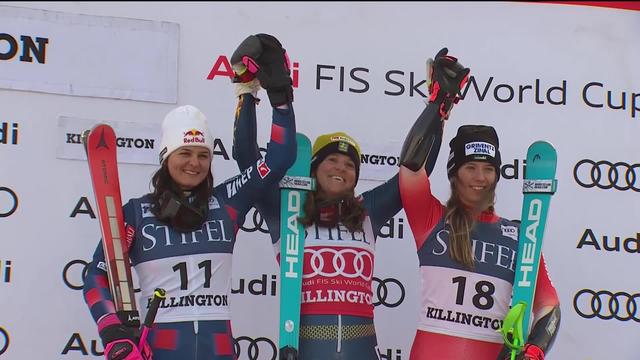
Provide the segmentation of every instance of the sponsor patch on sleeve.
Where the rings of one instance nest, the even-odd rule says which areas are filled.
[[[135,236],[135,229],[132,225],[126,224],[125,227],[125,236],[127,247],[130,248],[132,243]]]
[[[511,238],[516,241],[518,240],[518,228],[515,226],[509,226],[501,225],[501,227],[502,235]]]
[[[154,217],[152,216],[154,216],[152,212],[150,210],[151,204],[149,203],[142,203],[140,204],[141,208],[141,214],[142,218]]]
[[[211,210],[215,209],[219,209],[220,207],[219,203],[217,199],[218,198],[212,197],[209,199],[208,208]]]
[[[257,169],[260,177],[263,179],[270,173],[270,168],[269,168],[264,160],[265,159],[261,159],[257,161]]]
[[[96,266],[97,266],[97,268],[102,270],[106,272],[107,270],[106,263],[103,261],[99,261],[101,262],[98,262]]]

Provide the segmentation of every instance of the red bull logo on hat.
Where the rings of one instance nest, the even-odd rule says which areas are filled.
[[[205,143],[205,137],[203,132],[199,130],[195,129],[191,129],[184,133],[183,143],[186,144],[196,143],[203,144]]]

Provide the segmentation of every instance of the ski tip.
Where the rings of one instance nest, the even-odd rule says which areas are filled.
[[[556,150],[552,144],[546,141],[536,141],[529,146],[527,154],[527,163],[529,164],[535,162],[539,160],[548,161],[557,161],[557,154]]]
[[[306,146],[311,147],[311,143],[310,140],[305,134],[301,133],[297,132],[299,133],[296,133],[296,140],[298,144],[298,146]]]
[[[528,149],[526,158],[527,164],[526,179],[552,179],[555,177],[557,162],[557,152],[550,142],[539,140],[541,141],[536,141],[531,144]]]
[[[555,147],[549,142],[547,141],[540,140],[533,142],[529,147],[529,152],[533,151],[536,152],[543,152],[556,153]]]

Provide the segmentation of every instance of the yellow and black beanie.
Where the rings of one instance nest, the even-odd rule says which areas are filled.
[[[499,142],[497,134],[493,127],[484,125],[464,125],[458,128],[457,134],[450,142],[450,152],[447,167],[448,179],[454,177],[458,169],[465,163],[472,161],[482,161],[490,163],[495,168],[498,180],[500,175],[501,158],[499,150]]]
[[[315,171],[320,163],[329,155],[333,153],[341,153],[350,157],[355,164],[356,180],[356,184],[359,178],[360,164],[360,158],[361,152],[359,146],[355,140],[344,132],[335,132],[318,136],[315,141],[312,149],[311,172]]]

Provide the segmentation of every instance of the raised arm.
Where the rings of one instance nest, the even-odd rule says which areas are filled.
[[[439,51],[434,60],[428,61],[429,91],[430,95],[428,105],[422,112],[410,130],[403,145],[400,160],[401,164],[399,178],[400,193],[407,217],[418,247],[421,247],[427,235],[438,222],[444,210],[439,201],[432,194],[428,177],[435,166],[443,136],[444,121],[448,119],[453,106],[460,100],[458,93],[466,84],[470,70],[461,65],[455,57],[447,55],[448,50],[444,48]]]
[[[241,170],[240,181],[245,177],[249,183],[248,189],[238,196],[226,191],[235,209],[243,215],[254,204],[266,219],[273,237],[279,231],[272,229],[277,226],[279,213],[278,194],[278,183],[295,160],[296,155],[295,126],[295,117],[292,105],[293,97],[292,81],[290,77],[289,62],[285,49],[275,37],[265,34],[258,34],[247,37],[238,47],[231,58],[235,74],[236,92],[238,99],[234,128],[233,156]],[[273,111],[271,133],[265,158],[261,156],[257,142],[256,113],[257,94],[262,86],[266,89]],[[226,188],[238,182],[237,178],[227,183]],[[256,174],[251,180],[251,173],[254,169]]]

